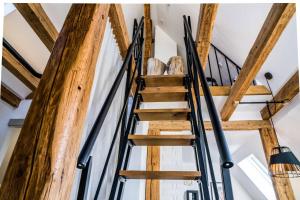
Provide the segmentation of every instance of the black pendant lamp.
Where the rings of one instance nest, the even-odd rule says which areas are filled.
[[[287,178],[295,178],[300,177],[300,162],[289,148],[285,146],[280,146],[279,143],[278,139],[276,136],[278,146],[272,149],[269,164],[270,174],[272,177]],[[271,73],[266,73],[265,75],[268,85],[273,97],[273,102],[275,102],[275,100],[270,86],[268,80],[271,80],[273,76],[272,75]],[[267,106],[272,126],[273,129],[276,134],[274,124],[272,119],[272,115],[269,106],[269,102],[267,102]],[[275,111],[276,109],[276,104],[274,104],[275,106]]]

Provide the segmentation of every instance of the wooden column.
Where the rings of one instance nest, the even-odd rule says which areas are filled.
[[[272,177],[272,181],[275,192],[277,199],[282,200],[293,200],[295,199],[291,184],[289,179],[287,178],[276,178]],[[260,134],[262,143],[266,158],[268,164],[270,158],[271,152],[274,147],[278,146],[277,137],[276,133],[275,133],[274,129],[270,128],[262,128],[264,129],[259,129]]]
[[[147,149],[147,165],[146,170],[149,171],[160,171],[160,147],[158,146],[148,146]],[[160,198],[160,185],[159,180],[146,180],[146,200],[159,200]],[[160,135],[160,130],[158,129],[149,129],[148,132],[149,135]]]
[[[144,4],[144,30],[145,35],[144,46],[144,55],[143,70],[143,74],[146,75],[147,75],[147,63],[148,59],[152,56],[152,26],[151,15],[150,4]]]
[[[69,199],[74,177],[77,157],[78,155],[82,132],[82,128],[85,120],[90,93],[93,82],[95,67],[102,41],[106,24],[109,7],[109,4],[76,4],[71,7],[62,29],[55,44],[44,73],[35,94],[31,105],[12,156],[0,190],[0,200],[41,199],[57,200],[62,199]]]

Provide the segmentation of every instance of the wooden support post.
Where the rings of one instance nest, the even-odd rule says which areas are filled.
[[[146,75],[147,73],[147,63],[148,59],[152,56],[152,24],[151,15],[150,4],[144,4],[144,26],[145,32],[144,30],[145,35],[144,48],[144,55],[143,70],[143,74]]]
[[[272,177],[272,181],[274,189],[276,195],[278,200],[295,200],[295,198],[290,181],[288,178],[276,178]],[[278,146],[277,137],[275,132],[273,128],[262,128],[264,129],[259,129],[260,134],[262,143],[266,158],[268,164],[270,158],[271,152],[274,147]]]
[[[147,149],[147,168],[146,166],[147,171],[160,171],[160,147],[158,146],[148,146]],[[159,180],[146,180],[146,200],[159,200],[160,198],[160,184]],[[160,130],[158,129],[149,129],[148,131],[148,135],[160,135]]]
[[[234,111],[237,106],[236,102],[241,100],[244,95],[257,74],[280,37],[283,31],[287,25],[294,14],[296,9],[295,3],[275,3],[272,7],[252,47],[245,61],[236,81],[232,87],[230,94],[222,108],[221,113],[221,118],[225,121],[229,120]]]
[[[51,52],[55,42],[58,36],[58,32],[53,24],[42,7],[41,4],[37,3],[15,3],[14,5],[38,36],[48,49]]]
[[[196,36],[197,48],[198,55],[203,69],[205,69],[209,52],[210,46],[210,45],[212,38],[213,29],[217,12],[219,4],[201,4],[200,9],[197,32]]]
[[[0,190],[0,200],[39,199],[69,199],[75,173],[76,164],[81,138],[83,125],[85,120],[89,99],[90,93],[92,86],[96,63],[104,34],[109,8],[109,4],[73,4],[67,16],[62,29],[55,43],[43,76],[37,89],[16,145],[12,156]]]

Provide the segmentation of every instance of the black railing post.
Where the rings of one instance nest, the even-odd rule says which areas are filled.
[[[198,57],[196,47],[191,34],[190,30],[188,26],[186,17],[184,15],[184,23],[186,27],[187,37],[187,41],[189,45],[193,60],[193,64],[195,65],[196,72],[199,76],[204,96],[206,102],[214,133],[218,147],[219,153],[222,160],[222,164],[224,168],[229,168],[233,166],[233,163],[229,150],[223,130],[219,119],[218,113],[214,104],[212,96],[208,85],[205,76],[204,72]]]
[[[216,49],[214,49],[215,55],[216,60],[219,73],[220,82],[223,87],[224,84],[223,83],[222,76],[219,63],[217,54]]]
[[[233,194],[231,180],[230,173],[230,169],[226,168],[225,168],[221,166],[222,186],[223,184],[224,198],[226,200],[232,200],[234,199]]]
[[[92,157],[90,156],[88,160],[86,168],[82,170],[79,186],[78,192],[77,195],[77,200],[86,200],[90,199],[88,197],[89,185],[91,172],[92,166]]]

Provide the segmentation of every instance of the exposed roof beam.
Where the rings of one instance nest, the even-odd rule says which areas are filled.
[[[222,126],[225,131],[232,130],[230,131],[249,130],[257,130],[263,128],[271,128],[271,126],[268,120],[240,120],[238,121],[225,121],[221,122]],[[153,121],[149,122],[149,129],[158,129],[162,131],[176,131],[187,130],[191,130],[191,124],[187,121]],[[206,130],[212,130],[212,126],[210,121],[204,121],[204,126]]]
[[[286,83],[274,97],[274,100],[277,101],[289,101],[293,99],[299,92],[299,71],[297,71]],[[283,108],[285,104],[283,103],[281,104],[269,104],[270,114],[269,113],[268,108],[266,105],[261,111],[261,115],[263,119],[268,119],[272,116],[276,114],[278,112]]]
[[[58,36],[58,32],[53,24],[42,7],[41,4],[35,3],[15,3],[14,5],[21,14],[32,28],[38,36],[48,49],[51,52],[55,42]]]
[[[2,83],[1,84],[1,99],[10,105],[14,107],[18,107],[21,101],[21,98],[19,97],[8,89],[8,87]]]
[[[196,36],[197,48],[198,55],[203,68],[205,69],[209,52],[210,45],[212,37],[213,29],[217,12],[219,4],[201,4],[197,30]]]
[[[128,48],[130,44],[128,30],[126,26],[126,24],[121,4],[111,4],[109,12],[109,17],[114,35],[120,51],[120,53],[123,59],[125,58],[127,51]]]
[[[245,95],[271,95],[271,93],[265,86],[261,85],[257,86],[250,86],[246,92]],[[230,93],[230,86],[209,86],[212,96],[228,96]],[[200,86],[200,95],[203,96],[202,86],[201,88]]]
[[[144,4],[144,25],[145,33],[144,50],[144,55],[143,70],[143,74],[146,75],[147,73],[147,63],[148,59],[152,56],[152,24],[151,15],[150,4]]]
[[[275,3],[272,7],[253,45],[236,81],[232,87],[230,94],[225,103],[221,111],[222,120],[229,120],[229,119],[237,106],[235,102],[240,101],[252,82],[278,40],[281,34],[285,28],[295,12],[295,4],[291,3],[290,4],[282,3],[283,4]]]
[[[40,79],[36,77],[23,66],[5,47],[3,47],[2,56],[2,65],[18,78],[20,80],[29,88],[34,91],[37,87]]]

